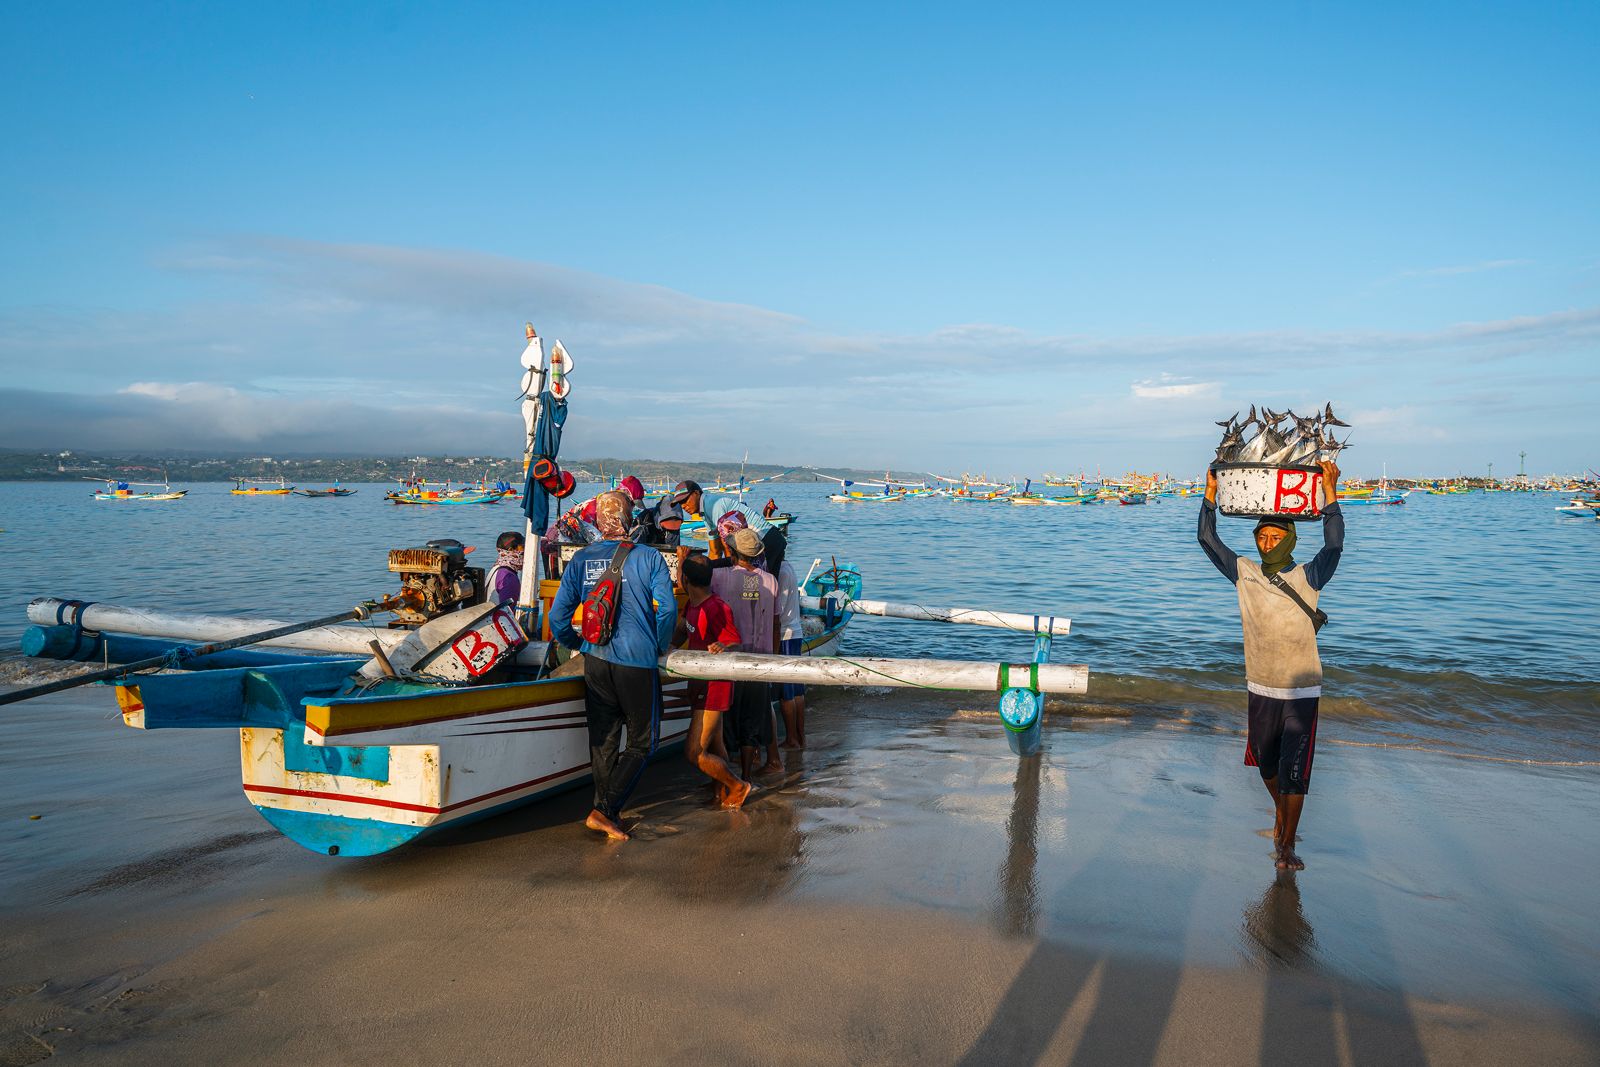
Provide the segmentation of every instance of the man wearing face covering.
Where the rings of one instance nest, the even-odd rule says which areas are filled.
[[[594,786],[594,806],[584,825],[620,842],[630,836],[621,823],[621,813],[659,742],[661,699],[658,659],[669,650],[678,612],[670,575],[659,551],[648,547],[632,548],[623,561],[615,631],[608,643],[596,646],[582,640],[574,624],[574,615],[605,574],[621,544],[626,540],[634,501],[624,492],[608,492],[597,498],[596,524],[603,539],[580,550],[565,567],[550,612],[552,636],[564,647],[584,653],[585,702]]]
[[[1342,554],[1344,525],[1336,491],[1339,469],[1332,461],[1323,461],[1323,548],[1302,568],[1292,558],[1297,539],[1293,520],[1264,517],[1254,529],[1259,562],[1239,555],[1223,544],[1216,533],[1216,476],[1208,471],[1206,490],[1198,521],[1198,540],[1210,560],[1236,587],[1243,629],[1248,698],[1247,766],[1256,766],[1275,805],[1275,857],[1279,870],[1305,869],[1293,847],[1312,768],[1322,676],[1313,617],[1321,590],[1332,577]]]

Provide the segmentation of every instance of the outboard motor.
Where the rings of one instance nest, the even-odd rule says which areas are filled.
[[[401,576],[401,595],[406,605],[394,611],[389,626],[394,627],[415,628],[452,611],[483,601],[486,587],[485,569],[468,566],[467,555],[469,549],[453,538],[428,541],[425,547],[389,550],[388,570]]]

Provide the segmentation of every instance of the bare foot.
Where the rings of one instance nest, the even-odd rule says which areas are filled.
[[[1305,870],[1305,864],[1290,847],[1280,850],[1276,864],[1277,869],[1294,871]]]
[[[783,773],[786,769],[782,763],[778,761],[769,761],[757,769],[757,773]]]
[[[589,829],[604,833],[611,841],[625,841],[630,839],[630,835],[618,824],[607,817],[597,809],[591,811],[585,821],[585,826]]]
[[[797,741],[787,739],[778,746],[782,749],[791,750],[802,749],[804,746]]]
[[[726,809],[738,810],[757,789],[754,783],[744,781],[739,788],[730,792],[721,806]]]

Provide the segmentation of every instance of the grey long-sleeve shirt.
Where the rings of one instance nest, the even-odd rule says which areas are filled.
[[[1304,568],[1304,577],[1312,589],[1321,590],[1334,574],[1342,554],[1344,539],[1344,526],[1342,510],[1336,502],[1328,504],[1323,510],[1324,546]],[[1216,532],[1216,504],[1203,500],[1199,515],[1197,537],[1204,551],[1221,573],[1233,583],[1238,584],[1238,555],[1221,541]]]

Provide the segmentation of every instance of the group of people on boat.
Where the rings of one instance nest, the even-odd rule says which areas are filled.
[[[595,800],[585,825],[616,841],[629,838],[620,817],[659,741],[662,705],[659,659],[674,647],[716,654],[739,651],[800,656],[803,646],[800,581],[786,558],[786,534],[737,498],[720,496],[706,514],[702,487],[687,479],[646,508],[642,483],[630,475],[610,490],[567,511],[540,543],[552,574],[560,566],[561,579],[549,612],[550,633],[558,646],[581,655]],[[756,681],[690,683],[691,723],[684,750],[688,761],[716,784],[719,804],[730,809],[742,806],[755,789],[755,776],[783,771],[780,748],[804,748],[805,687]],[[497,558],[489,577],[490,595],[501,604],[519,601],[526,544],[521,534],[509,530],[497,539]],[[681,542],[684,522],[704,517],[707,549],[695,552]],[[558,562],[563,545],[582,545],[562,567]],[[679,579],[676,589],[666,557],[675,554]],[[774,703],[780,707],[784,725],[781,743]]]

